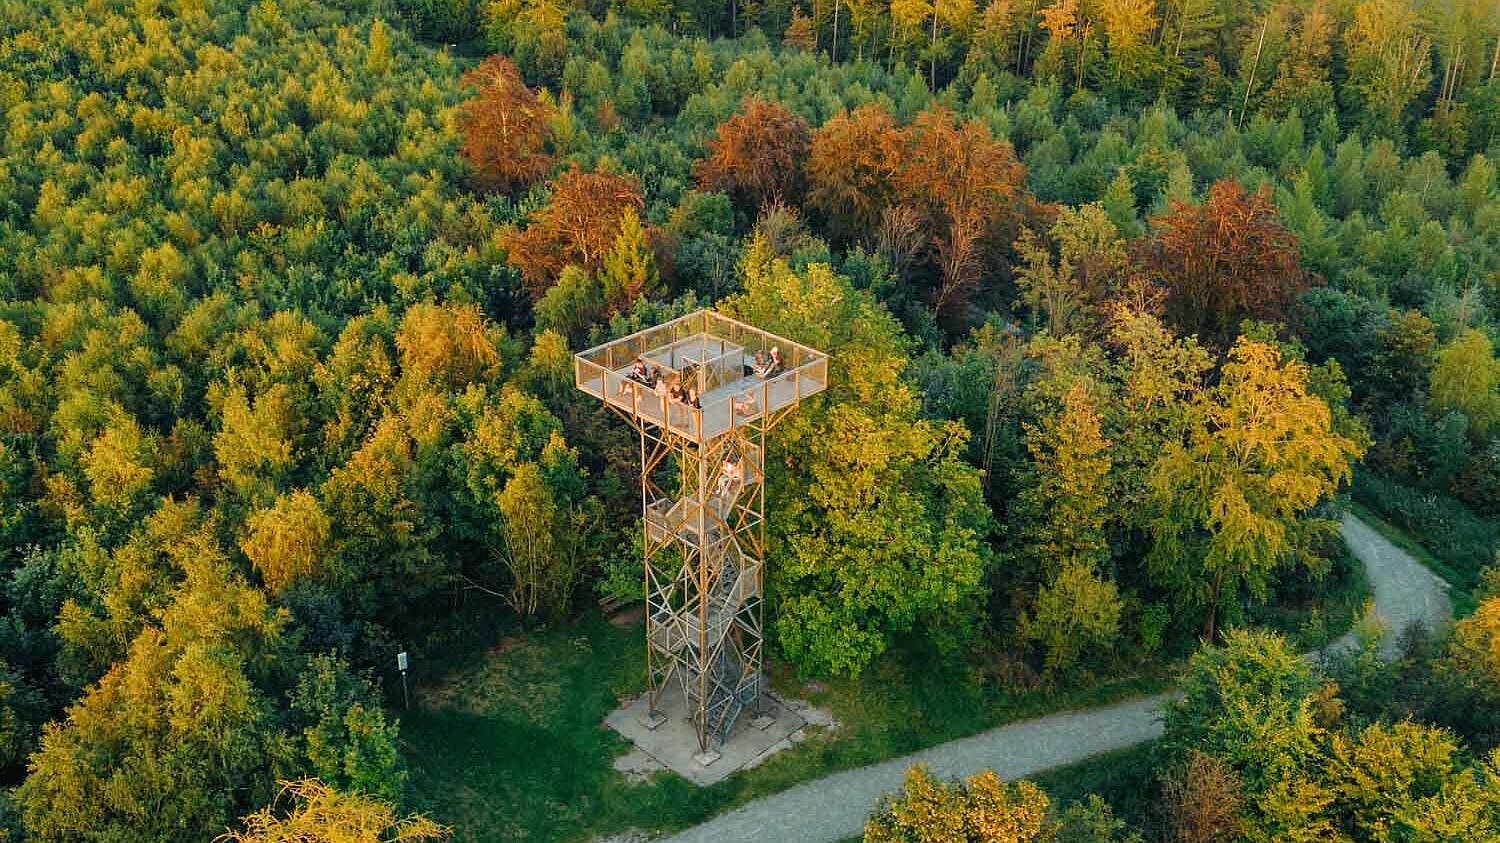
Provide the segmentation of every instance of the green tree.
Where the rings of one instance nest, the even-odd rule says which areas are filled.
[[[1089,565],[1076,561],[1067,561],[1051,581],[1041,588],[1031,612],[1021,620],[1026,637],[1040,644],[1045,654],[1045,666],[1049,675],[1071,667],[1087,649],[1109,647],[1117,639],[1123,606],[1116,584],[1101,578]]]
[[[1351,463],[1363,454],[1363,443],[1338,432],[1330,406],[1309,390],[1309,367],[1296,359],[1285,359],[1277,346],[1242,338],[1231,348],[1218,384],[1201,394],[1192,416],[1186,441],[1168,443],[1153,472],[1150,491],[1155,514],[1150,527],[1154,543],[1147,561],[1155,579],[1206,609],[1202,634],[1212,640],[1217,608],[1246,589],[1253,598],[1264,599],[1272,572],[1292,561],[1309,561],[1311,538],[1330,527],[1326,520],[1306,517],[1308,512],[1350,478]]]
[[[646,232],[633,208],[624,214],[613,249],[604,257],[600,278],[605,301],[611,309],[626,309],[639,297],[661,293],[660,281]]]
[[[239,800],[265,794],[264,776],[275,739],[273,705],[254,680],[268,669],[286,618],[268,605],[265,596],[233,575],[223,555],[200,547],[199,552],[182,559],[186,575],[158,620],[135,637],[126,656],[68,710],[65,720],[48,725],[17,798],[29,839],[41,841],[111,840],[145,842],[189,836],[204,839],[219,831],[244,806]]]
[[[1315,716],[1315,698],[1321,684],[1308,665],[1278,634],[1234,629],[1225,635],[1222,646],[1206,646],[1191,658],[1179,681],[1183,697],[1167,706],[1164,743],[1179,758],[1197,750],[1227,763],[1242,780],[1246,798],[1247,838],[1258,840],[1327,840],[1333,829],[1327,808],[1333,797],[1312,775],[1320,760],[1324,733]]]
[[[244,817],[241,829],[230,829],[214,839],[214,843],[423,843],[448,839],[452,830],[420,815],[400,818],[389,803],[357,793],[341,792],[315,779],[284,782],[279,801],[285,808],[273,803]]]
[[[1430,375],[1429,406],[1436,412],[1452,410],[1465,414],[1474,433],[1482,435],[1488,432],[1500,418],[1500,360],[1496,359],[1491,341],[1483,332],[1472,328],[1464,331],[1447,345],[1439,349]]]
[[[332,654],[308,657],[290,697],[289,714],[285,729],[298,744],[297,775],[314,777],[332,786],[393,802],[399,800],[406,775],[400,764],[396,724],[387,722],[375,685],[366,677],[354,676],[345,662]]]
[[[977,620],[976,598],[989,560],[982,541],[990,527],[977,472],[962,459],[968,434],[960,422],[933,423],[920,417],[918,396],[903,380],[906,340],[894,319],[867,291],[858,291],[824,264],[796,273],[760,239],[750,245],[742,264],[744,291],[721,304],[728,314],[815,347],[837,349],[830,362],[828,401],[816,400],[777,425],[775,447],[787,454],[786,468],[769,471],[776,511],[769,515],[771,552],[783,562],[773,569],[777,599],[775,631],[783,651],[803,670],[857,674],[900,633],[920,627],[941,644],[953,645],[971,632]]]
[[[1021,538],[1021,552],[1028,562],[1048,580],[1071,563],[1090,571],[1109,559],[1106,531],[1110,510],[1108,479],[1111,465],[1108,442],[1101,432],[1102,419],[1087,381],[1077,380],[1063,395],[1061,405],[1038,424],[1025,424],[1026,446],[1031,456],[1014,509],[1015,526]]]

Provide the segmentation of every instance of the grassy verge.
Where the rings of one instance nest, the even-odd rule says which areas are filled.
[[[1369,507],[1357,502],[1351,502],[1350,511],[1393,544],[1406,552],[1449,584],[1448,595],[1456,616],[1463,617],[1473,612],[1476,602],[1473,591],[1478,582],[1478,577],[1468,575],[1434,555],[1402,529],[1396,526]]]
[[[1283,589],[1273,602],[1251,607],[1247,618],[1254,625],[1269,628],[1284,634],[1301,653],[1320,649],[1348,631],[1361,616],[1372,591],[1364,566],[1342,542],[1337,543],[1337,554],[1331,559],[1330,571],[1320,580],[1299,582],[1297,586]]]
[[[617,629],[593,616],[575,626],[511,639],[418,689],[419,707],[403,718],[402,732],[410,770],[412,805],[455,827],[458,841],[544,840],[569,841],[630,829],[668,830],[691,825],[739,803],[835,771],[883,760],[1004,723],[1063,709],[1093,707],[1165,688],[1171,672],[1167,669],[1049,696],[1037,693],[1004,693],[981,684],[966,669],[937,666],[929,659],[897,656],[886,659],[860,679],[801,685],[782,673],[775,678],[779,690],[830,708],[841,725],[832,737],[812,739],[712,787],[698,788],[673,775],[659,775],[644,784],[629,785],[610,765],[629,745],[600,723],[620,698],[640,692],[643,643],[637,628]]]
[[[1089,794],[1096,794],[1109,803],[1117,817],[1125,821],[1130,828],[1140,830],[1150,828],[1154,819],[1152,813],[1157,790],[1158,744],[1153,741],[1132,747],[1098,755],[1076,763],[1048,770],[1031,777],[1032,781],[1045,790],[1056,807],[1060,809],[1072,802],[1084,800]]]
[[[859,678],[802,684],[782,668],[772,675],[777,691],[830,709],[840,725],[833,735],[813,738],[711,788],[699,788],[669,773],[632,785],[611,768],[629,744],[601,724],[606,713],[643,689],[644,643],[637,625],[618,629],[593,614],[572,627],[516,635],[493,647],[448,661],[443,675],[419,683],[416,708],[401,722],[414,806],[455,827],[457,841],[573,841],[635,828],[658,832],[686,827],[743,802],[830,773],[896,757],[1003,724],[1062,710],[1095,707],[1167,689],[1177,665],[1160,663],[1133,675],[1051,693],[1008,690],[978,678],[973,670],[921,652],[889,654]],[[1286,604],[1260,612],[1253,620],[1281,629],[1309,650],[1344,632],[1368,593],[1361,565],[1340,559],[1318,594],[1284,595]],[[1131,822],[1147,811],[1149,759],[1141,751],[1127,749],[1037,776],[1061,804],[1097,791]]]

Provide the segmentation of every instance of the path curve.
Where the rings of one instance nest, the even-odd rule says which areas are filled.
[[[944,777],[962,777],[990,768],[1006,779],[1014,779],[1159,737],[1163,727],[1158,712],[1171,693],[1137,698],[1101,708],[1062,713],[1002,726],[973,736],[948,742],[899,758],[838,773],[758,799],[666,839],[663,843],[762,843],[768,839],[785,843],[833,843],[862,833],[864,820],[883,794],[900,789],[906,768],[917,762],[926,763],[934,773]],[[1366,565],[1373,592],[1375,613],[1385,620],[1387,652],[1393,651],[1396,636],[1415,620],[1437,629],[1452,619],[1446,583],[1352,514],[1344,515],[1340,532],[1354,554]],[[1352,634],[1329,646],[1349,646]]]

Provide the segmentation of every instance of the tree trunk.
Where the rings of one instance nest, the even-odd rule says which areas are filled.
[[[833,62],[837,62],[838,35],[839,29],[839,18],[840,0],[834,0],[832,40],[832,46],[831,57]]]
[[[1216,641],[1216,611],[1222,588],[1224,577],[1224,571],[1221,567],[1216,573],[1211,590],[1210,598],[1204,622],[1202,637],[1203,643],[1211,645]]]
[[[1263,25],[1259,38],[1256,52],[1247,84],[1243,101],[1241,114],[1236,128],[1243,126],[1245,114],[1248,108],[1248,102],[1253,86],[1260,59],[1269,22],[1269,12],[1263,20]]]
[[[1030,0],[1027,15],[1021,33],[1021,42],[1018,46],[1018,54],[1016,70],[1017,75],[1023,75],[1029,54],[1035,20],[1036,0]]]
[[[936,92],[935,75],[936,51],[936,46],[938,30],[938,8],[936,0],[934,0],[933,7],[932,30],[932,34],[930,47],[931,51],[930,66],[930,87],[934,93]]]

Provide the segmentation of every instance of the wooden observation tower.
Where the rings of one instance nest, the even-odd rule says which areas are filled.
[[[805,398],[826,389],[828,358],[824,353],[705,309],[574,355],[576,387],[601,400],[632,424],[640,438],[649,705],[653,726],[664,718],[658,707],[664,693],[680,689],[702,754],[727,740],[738,715],[747,707],[759,709],[763,687],[763,570],[765,547],[765,434]]]

